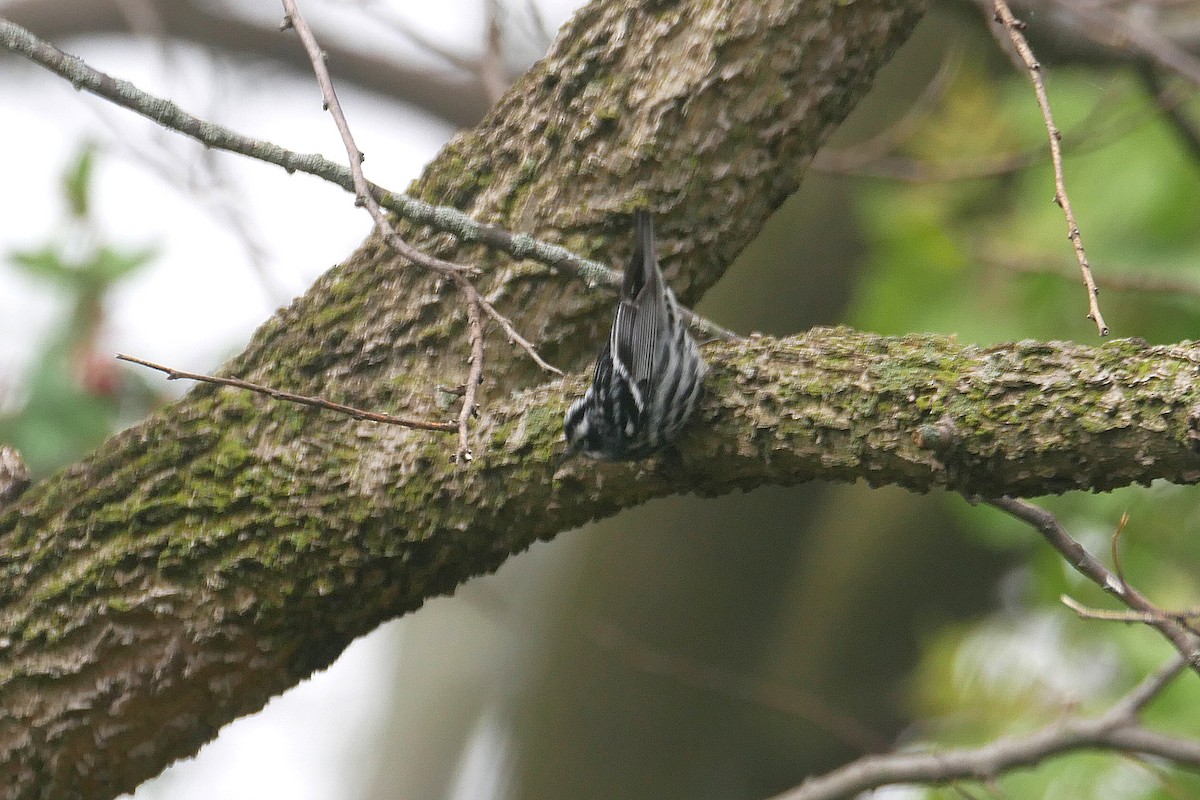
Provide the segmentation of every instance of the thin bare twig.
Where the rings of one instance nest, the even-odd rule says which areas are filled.
[[[1112,536],[1110,539],[1110,553],[1114,571],[1119,581],[1122,585],[1126,584],[1123,568],[1120,557],[1120,540],[1129,520],[1129,513],[1125,510],[1120,518]]]
[[[365,410],[317,397],[301,395],[235,378],[228,378],[184,371],[118,352],[116,359],[147,367],[165,373],[169,381],[183,379],[237,388],[265,395],[278,400],[329,410],[358,419],[422,430],[452,432],[458,430],[454,422],[437,422],[400,417],[389,414]]]
[[[436,258],[409,244],[396,234],[383,212],[370,183],[366,180],[361,167],[365,157],[354,140],[325,63],[325,55],[293,0],[281,0],[287,14],[283,27],[295,29],[313,66],[313,71],[322,93],[325,108],[333,117],[348,156],[356,203],[365,207],[381,234],[395,250],[410,261],[447,277],[455,273],[478,273],[477,269]]]
[[[1153,624],[1165,620],[1172,620],[1186,625],[1187,620],[1200,617],[1200,609],[1195,609],[1175,612],[1163,610],[1147,611],[1135,611],[1129,610],[1119,611],[1091,608],[1080,603],[1073,598],[1065,594],[1060,596],[1060,601],[1082,618],[1107,621],[1113,621],[1131,623]]]
[[[301,154],[270,142],[254,139],[186,112],[174,102],[150,94],[127,82],[95,69],[76,57],[68,54],[0,16],[0,45],[69,80],[77,89],[87,91],[189,137],[208,147],[242,155],[256,160],[314,176],[358,194],[350,168],[317,154]],[[584,258],[563,247],[475,220],[458,209],[434,205],[370,183],[373,195],[382,207],[411,222],[429,226],[465,242],[478,243],[518,260],[533,260],[578,279],[589,288],[601,287],[615,294],[621,285],[621,273],[599,262]],[[680,309],[690,323],[704,336],[729,340],[741,339],[738,335],[686,309]]]
[[[1068,236],[1073,246],[1088,295],[1089,317],[1096,325],[1100,336],[1105,336],[1110,332],[1098,306],[1098,290],[1083,245],[1078,225],[1066,191],[1061,148],[1061,134],[1054,123],[1039,63],[1030,48],[1022,32],[1024,25],[1014,17],[1005,0],[993,0],[993,7],[996,21],[1001,24],[1029,73],[1049,137],[1051,154],[1055,177],[1055,202],[1063,209],[1068,227]]]
[[[473,270],[431,256],[406,242],[394,229],[384,213],[362,171],[361,164],[364,158],[354,139],[326,65],[324,54],[294,0],[281,0],[287,15],[285,25],[296,30],[309,57],[327,109],[334,119],[345,147],[356,192],[356,201],[367,209],[381,235],[395,250],[416,264],[453,280],[462,292],[466,303],[470,349],[470,368],[458,423],[459,444],[456,459],[460,464],[474,460],[469,444],[469,421],[477,412],[477,390],[482,378],[484,359],[484,335],[481,309],[482,301],[477,289],[466,276]],[[514,326],[489,304],[489,315],[500,321],[511,341],[516,341],[540,365],[557,374],[563,374],[545,362],[530,343],[516,333]]]
[[[1049,511],[1018,498],[1005,497],[985,501],[991,505],[1033,526],[1080,573],[1117,598],[1131,610],[1147,614],[1146,624],[1154,628],[1170,641],[1193,669],[1200,675],[1200,637],[1179,621],[1165,616],[1162,611],[1147,598],[1106,567],[1075,540]]]
[[[466,305],[470,343],[469,370],[464,389],[458,423],[459,448],[455,459],[461,463],[469,463],[474,458],[469,441],[469,422],[477,413],[478,404],[477,399],[478,388],[483,379],[484,357],[484,342],[482,318],[480,307],[481,301],[478,293],[472,285],[466,291],[467,296]]]
[[[543,360],[532,343],[525,339],[505,316],[498,312],[493,305],[481,296],[477,297],[481,309],[499,325],[510,341],[522,347],[535,363],[544,370],[558,376],[563,376],[563,371]]]

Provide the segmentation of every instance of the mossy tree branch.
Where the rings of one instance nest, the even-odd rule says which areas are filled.
[[[689,439],[682,462],[646,480],[633,480],[636,468],[578,464],[556,483],[547,468],[559,436],[563,397],[580,387],[549,383],[522,354],[491,343],[477,462],[467,469],[449,464],[454,442],[434,434],[400,431],[207,386],[108,442],[92,456],[30,490],[0,519],[0,796],[104,798],[125,791],[211,738],[219,727],[332,661],[351,639],[496,565],[534,540],[662,493],[860,474],[882,479],[894,460],[896,481],[916,488],[935,460],[912,449],[911,429],[849,437],[845,419],[817,403],[823,439],[815,439],[802,411],[823,390],[802,377],[820,353],[791,342],[756,341],[711,350],[718,365],[708,413],[715,432]],[[629,208],[648,202],[658,210],[667,270],[687,301],[698,299],[793,189],[814,152],[919,17],[920,3],[897,0],[827,1],[691,0],[669,3],[598,0],[577,13],[550,54],[515,86],[480,127],[453,140],[412,189],[426,201],[456,206],[482,220],[561,241],[583,255],[621,263]],[[433,417],[437,385],[462,382],[464,313],[451,286],[398,260],[384,244],[373,239],[262,327],[225,373],[292,391],[389,411]],[[404,238],[449,260],[473,263],[485,271],[479,287],[555,364],[582,369],[610,316],[609,301],[561,277],[402,223]],[[860,426],[892,405],[860,388],[847,351],[839,366],[852,378],[841,395],[856,404],[848,419]],[[876,439],[913,457],[855,461],[847,455]],[[707,447],[725,463],[697,462]],[[800,459],[784,454],[803,440]]]
[[[79,775],[60,762],[38,760],[49,746],[75,763],[89,748],[141,741],[147,757],[164,734],[198,744],[231,709],[248,709],[332,659],[352,637],[494,566],[537,540],[654,497],[688,491],[711,493],[820,478],[898,484],[920,491],[941,487],[988,496],[1106,488],[1160,478],[1193,483],[1199,476],[1200,387],[1194,382],[1200,351],[1188,346],[1152,347],[1120,340],[1098,348],[1038,341],[975,349],[941,337],[886,338],[839,328],[782,340],[760,338],[710,347],[712,393],[678,455],[642,464],[600,466],[581,460],[550,476],[561,435],[562,384],[543,386],[495,403],[483,425],[481,458],[471,469],[454,469],[440,440],[204,386],[167,414],[120,435],[96,458],[32,490],[0,522],[4,529],[0,695],[13,715],[2,725],[7,785],[83,785]],[[116,782],[134,758],[89,762],[86,775]],[[56,706],[63,696],[76,702],[69,713]],[[581,388],[580,374],[565,391]]]

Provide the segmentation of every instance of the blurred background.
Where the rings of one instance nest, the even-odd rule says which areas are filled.
[[[199,754],[138,789],[137,800],[204,798],[764,798],[863,753],[902,747],[978,744],[1041,726],[1070,711],[1101,709],[1170,654],[1156,635],[1142,628],[1078,619],[1058,602],[1061,594],[1107,607],[1030,529],[954,495],[814,484],[707,500],[671,497],[535,546],[500,569],[354,643],[334,666],[228,728]],[[23,60],[6,54],[0,57],[0,151],[7,155],[0,214],[0,442],[18,446],[38,478],[68,463],[184,388],[113,362],[116,350],[204,372],[240,350],[258,324],[361,242],[371,222],[339,188],[202,147],[87,95]],[[993,38],[977,3],[939,1],[802,184],[699,308],[735,330],[785,334],[836,321],[887,334],[938,332],[981,343],[1034,337],[1097,342],[1054,193],[1045,132],[1028,80]],[[1017,7],[1045,69],[1065,151],[1068,186],[1114,335],[1172,343],[1200,332],[1200,109],[1195,102],[1200,3],[1169,0],[1075,4],[1050,0]],[[435,5],[382,0],[307,0],[301,6],[321,39],[372,180],[402,190],[454,131],[477,121],[504,86],[543,53],[575,5],[567,0],[445,0]],[[342,161],[344,153],[294,37],[277,34],[280,6],[197,0],[7,0],[0,13],[98,67],[243,133]],[[1103,495],[1073,495],[1046,501],[1079,540],[1105,558],[1122,513],[1130,514],[1120,542],[1125,577],[1167,609],[1200,605],[1200,491],[1157,484]],[[880,790],[872,798],[1184,798],[1200,796],[1200,780],[1157,762],[1086,753],[1062,758],[987,785]],[[1150,723],[1196,736],[1200,688],[1189,674],[1149,710]]]

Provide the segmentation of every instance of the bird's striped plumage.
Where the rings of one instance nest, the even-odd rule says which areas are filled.
[[[659,267],[652,219],[648,210],[635,211],[636,245],[624,277],[620,300],[608,340],[597,359],[591,386],[567,411],[564,422],[569,455],[576,453],[603,460],[634,460],[648,456],[677,435],[700,400],[706,367],[681,315],[673,291],[666,285]]]

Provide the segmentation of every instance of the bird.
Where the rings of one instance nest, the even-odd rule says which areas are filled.
[[[653,219],[650,210],[641,207],[633,213],[635,248],[625,273],[609,337],[596,359],[592,381],[585,394],[570,405],[563,419],[567,448],[559,464],[578,454],[601,461],[631,461],[646,458],[676,438],[701,400],[707,367],[681,313],[675,294],[666,283],[658,262]]]

